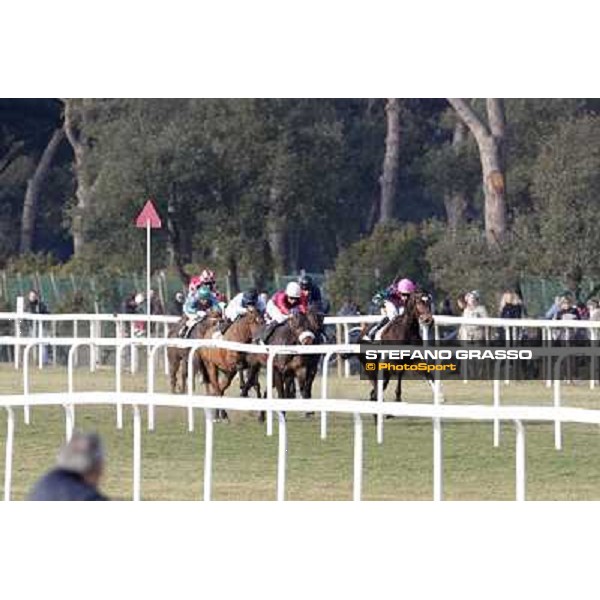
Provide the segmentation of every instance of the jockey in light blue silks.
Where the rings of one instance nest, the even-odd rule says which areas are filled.
[[[201,284],[194,278],[190,283],[189,292],[183,307],[183,314],[187,319],[185,324],[180,333],[180,337],[188,337],[193,327],[204,319],[209,311],[221,314],[221,308],[217,299],[212,293],[209,287]]]

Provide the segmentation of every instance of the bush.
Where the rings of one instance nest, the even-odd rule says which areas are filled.
[[[516,264],[518,257],[515,247],[509,242],[501,249],[492,250],[488,248],[482,228],[478,225],[468,225],[454,232],[444,229],[440,224],[436,239],[427,250],[427,260],[429,264],[432,282],[440,295],[448,295],[454,300],[458,295],[476,289],[481,293],[483,303],[491,314],[495,315],[501,294],[506,288],[517,289],[519,282],[519,273]]]
[[[329,274],[326,283],[326,289],[335,309],[339,308],[345,298],[352,298],[359,306],[364,313],[374,293],[379,289],[388,285],[397,277],[407,277],[424,286],[429,284],[428,268],[425,258],[425,252],[428,241],[427,229],[411,224],[401,224],[395,222],[377,226],[371,235],[357,242],[340,252],[336,260],[333,272]]]

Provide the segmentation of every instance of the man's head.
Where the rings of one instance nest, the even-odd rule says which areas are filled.
[[[78,474],[90,485],[97,486],[102,475],[104,463],[104,453],[102,443],[98,434],[92,433],[74,432],[70,441],[63,446],[59,452],[57,459],[57,466],[62,469]]]
[[[32,290],[29,291],[28,296],[28,300],[31,302],[35,302],[39,300],[39,295],[37,291],[32,289]]]

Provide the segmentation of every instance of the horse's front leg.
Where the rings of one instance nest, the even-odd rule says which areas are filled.
[[[396,385],[395,400],[397,402],[402,402],[402,377],[403,373],[401,370],[398,374],[397,387]]]
[[[169,355],[170,368],[169,366],[170,374],[170,385],[171,393],[174,394],[177,392],[177,376],[179,371],[181,360],[181,355],[178,353],[173,353]]]

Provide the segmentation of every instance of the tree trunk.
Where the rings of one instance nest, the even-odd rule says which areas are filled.
[[[64,99],[64,125],[65,133],[74,153],[74,171],[77,182],[76,195],[77,204],[73,213],[72,224],[72,230],[75,256],[80,256],[85,246],[86,237],[85,232],[85,216],[90,204],[90,200],[92,189],[84,169],[85,154],[89,148],[85,134],[82,130],[80,121],[84,120],[82,109],[79,115],[75,99]]]
[[[445,195],[444,200],[449,228],[453,233],[462,225],[466,223],[466,216],[468,204],[466,194],[462,191],[454,191]],[[461,119],[457,117],[453,137],[452,146],[455,153],[458,154],[467,137],[467,127]]]
[[[400,107],[398,98],[390,98],[387,102],[386,107],[387,123],[386,146],[382,174],[380,178],[381,196],[379,216],[378,223],[383,223],[391,221],[394,217],[394,207],[397,188],[399,165],[400,131]]]
[[[478,146],[482,168],[482,174],[485,203],[485,228],[487,244],[491,248],[501,246],[506,236],[506,187],[505,182],[504,151],[505,123],[503,99],[487,99],[487,113],[489,125],[485,124],[465,100],[449,98],[449,102],[474,136]]]
[[[227,263],[228,265],[228,274],[231,290],[232,297],[236,295],[240,292],[239,276],[238,271],[238,266],[236,258],[234,254],[229,254]],[[230,300],[231,298],[227,299]]]
[[[42,188],[50,170],[55,155],[64,137],[64,130],[62,126],[55,130],[48,143],[37,165],[33,175],[28,181],[24,200],[21,227],[20,250],[21,254],[31,252],[33,247],[33,238],[37,213],[37,209]]]
[[[268,226],[268,238],[273,264],[273,269],[280,274],[287,272],[288,262],[287,231],[285,221],[281,208],[281,193],[277,185],[273,184],[269,193],[270,207],[267,228]]]

